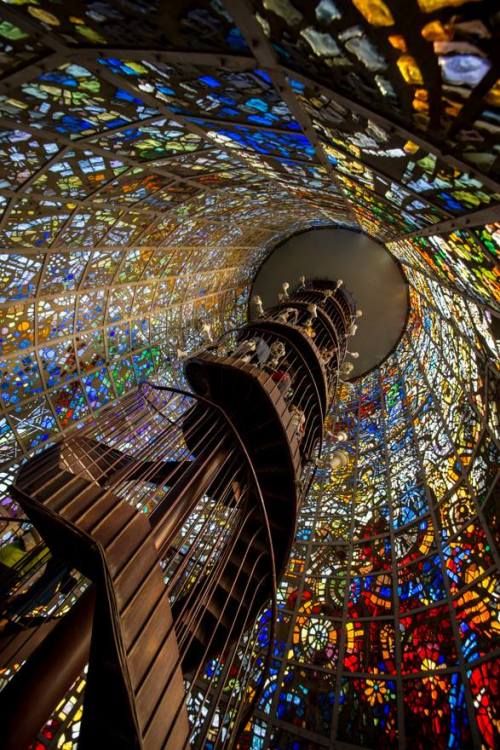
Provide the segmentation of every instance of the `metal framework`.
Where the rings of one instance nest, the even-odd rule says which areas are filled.
[[[497,261],[500,183],[498,169],[498,57],[494,48],[495,0],[458,4],[430,0],[249,2],[142,4],[136,16],[118,0],[88,12],[86,2],[46,3],[0,6],[0,191],[2,255],[0,261],[0,454],[5,491],[21,458],[30,457],[59,435],[70,436],[161,368],[163,383],[177,385],[182,375],[177,355],[198,350],[208,325],[215,339],[246,320],[249,280],[276,242],[296,231],[328,225],[364,231],[383,242],[400,261],[411,286],[409,329],[395,356],[353,391],[346,385],[338,415],[355,414],[344,448],[350,456],[346,494],[340,479],[333,487],[322,466],[299,521],[296,550],[277,596],[285,611],[275,641],[276,661],[244,740],[251,747],[282,747],[299,740],[321,746],[410,746],[417,733],[430,745],[430,715],[444,747],[491,746],[490,705],[481,702],[493,684],[490,577],[494,569],[482,540],[491,544],[494,449],[492,395],[494,345],[488,323],[500,310]],[[357,506],[368,494],[366,476],[365,396],[372,387],[383,395],[381,407],[374,396],[375,432],[387,500],[379,501],[389,524],[381,534],[365,529],[376,542],[382,538],[393,556],[386,571],[393,613],[363,619],[363,635],[356,636],[356,590],[369,599],[368,575],[360,569]],[[401,552],[416,525],[432,521],[438,561],[430,548],[420,559],[445,580],[443,599],[433,600],[434,579],[415,571],[414,584],[428,596],[408,611],[399,593],[401,569],[416,571]],[[303,598],[314,593],[319,608],[325,603],[306,572],[323,548],[334,558],[342,544],[317,541],[327,521],[325,507],[333,521],[347,520],[349,539],[340,564],[324,559],[324,591],[337,579],[347,582],[334,615],[307,610]],[[415,462],[414,485],[426,476],[428,512],[404,494],[392,469],[395,445],[391,400],[402,382],[407,400],[399,416],[400,434],[416,433],[397,453],[403,475],[406,460]],[[447,652],[430,625],[425,637],[435,650],[407,669],[412,631],[435,607],[447,609],[441,621],[455,655]],[[7,491],[1,553],[14,555],[35,533]],[[56,742],[75,741],[75,717],[84,678],[79,678],[59,713],[69,717],[51,725]],[[389,657],[351,669],[358,656],[350,636],[381,653],[383,634],[396,630]],[[426,444],[423,415],[450,450]],[[206,725],[217,715],[216,705],[200,699],[198,709]],[[339,448],[332,423],[326,452]],[[484,606],[480,628],[474,621],[474,607]],[[335,706],[320,685],[335,686]],[[444,486],[457,467],[461,463],[457,483]],[[400,528],[402,509],[414,519]],[[65,606],[62,595],[54,611],[60,616]],[[17,667],[15,660],[7,666],[6,681]],[[463,522],[449,519],[464,507]],[[471,544],[465,536],[468,525],[474,528]],[[317,707],[330,717],[323,726]],[[376,722],[377,736],[366,728]]]

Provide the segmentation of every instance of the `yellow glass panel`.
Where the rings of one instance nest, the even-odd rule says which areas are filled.
[[[401,55],[397,62],[398,67],[405,81],[410,84],[420,85],[423,84],[423,80],[421,72],[414,58],[409,55]]]
[[[438,19],[427,24],[422,28],[421,33],[422,37],[428,41],[448,41],[452,39],[452,33],[445,28]]]
[[[429,108],[428,99],[428,94],[427,90],[423,89],[416,89],[415,92],[413,102],[413,106],[416,111],[423,112],[427,112]]]
[[[79,34],[89,41],[96,43],[106,43],[105,38],[101,36],[98,32],[84,25],[77,25],[76,30]]]
[[[500,106],[500,78],[497,81],[487,94],[485,100],[488,104],[496,106]]]
[[[403,36],[399,35],[389,35],[388,40],[393,47],[404,53],[407,51],[407,47],[406,42]]]
[[[52,26],[56,26],[60,25],[60,22],[56,16],[49,12],[40,8],[32,6],[28,6],[28,11],[33,17],[42,22]]]
[[[416,144],[410,140],[405,143],[404,147],[404,151],[409,154],[413,154],[417,153],[420,147]]]
[[[443,8],[452,7],[458,7],[470,1],[471,0],[418,0],[418,4],[420,8],[423,12],[430,13]],[[479,0],[475,0],[476,2]]]
[[[389,9],[383,0],[353,0],[353,3],[358,10],[372,26],[390,26],[394,24],[394,19]]]
[[[444,103],[445,105],[444,110],[449,116],[455,117],[459,114],[463,106],[460,102],[451,101],[450,99],[444,98]]]

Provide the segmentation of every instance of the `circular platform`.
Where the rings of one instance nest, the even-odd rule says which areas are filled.
[[[259,270],[254,281],[251,296],[257,294],[261,296],[265,308],[275,305],[283,281],[289,281],[293,288],[301,275],[311,278],[343,279],[348,290],[352,292],[364,314],[358,321],[358,330],[349,347],[352,351],[359,351],[359,359],[351,360],[355,366],[351,378],[357,377],[381,363],[396,345],[406,325],[408,309],[408,286],[399,265],[384,246],[362,233],[334,227],[308,230],[293,236],[276,246]]]

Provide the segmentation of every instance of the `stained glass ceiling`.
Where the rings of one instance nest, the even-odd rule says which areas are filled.
[[[248,285],[260,262],[279,239],[310,226],[339,225],[364,231],[384,244],[401,261],[409,278],[417,269],[492,311],[500,310],[497,257],[500,218],[498,17],[494,1],[412,0],[385,3],[381,0],[289,0],[185,2],[65,2],[6,0],[0,3],[0,255],[2,458],[10,461],[121,393],[157,365],[160,356],[194,345],[199,321],[209,315],[216,328],[245,313]]]
[[[387,748],[414,742],[449,748],[466,747],[470,728],[475,745],[493,746],[494,619],[493,542],[494,413],[492,392],[494,344],[488,324],[500,311],[498,248],[500,241],[500,80],[497,0],[25,0],[0,0],[0,502],[6,515],[19,515],[8,489],[21,458],[43,447],[60,432],[72,429],[154,372],[168,383],[181,383],[180,358],[201,343],[207,320],[215,336],[246,318],[249,289],[257,269],[279,241],[307,228],[339,226],[367,233],[398,259],[410,284],[410,320],[398,348],[376,372],[342,391],[338,413],[328,418],[348,432],[349,468],[334,477],[322,468],[303,507],[289,566],[278,591],[281,611],[272,669],[247,738],[249,746],[288,746],[298,735],[327,748],[332,741]],[[78,741],[80,701],[73,696],[57,709],[58,744]],[[54,723],[39,741],[45,746],[54,735]],[[325,454],[338,449],[330,431]],[[274,715],[282,731],[274,742]]]

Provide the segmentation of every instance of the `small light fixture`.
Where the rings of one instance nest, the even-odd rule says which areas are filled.
[[[352,372],[354,368],[354,364],[351,362],[344,362],[341,367],[340,370],[341,375],[346,376],[347,376]]]
[[[330,466],[333,471],[342,468],[346,467],[349,461],[349,453],[345,450],[341,449],[334,452],[331,457],[330,462]]]
[[[252,299],[252,301],[255,306],[257,315],[260,317],[264,315],[264,310],[262,300],[260,296],[259,295],[255,295]]]
[[[201,330],[208,342],[213,343],[213,338],[212,334],[211,325],[207,323],[204,323],[201,328]]]

